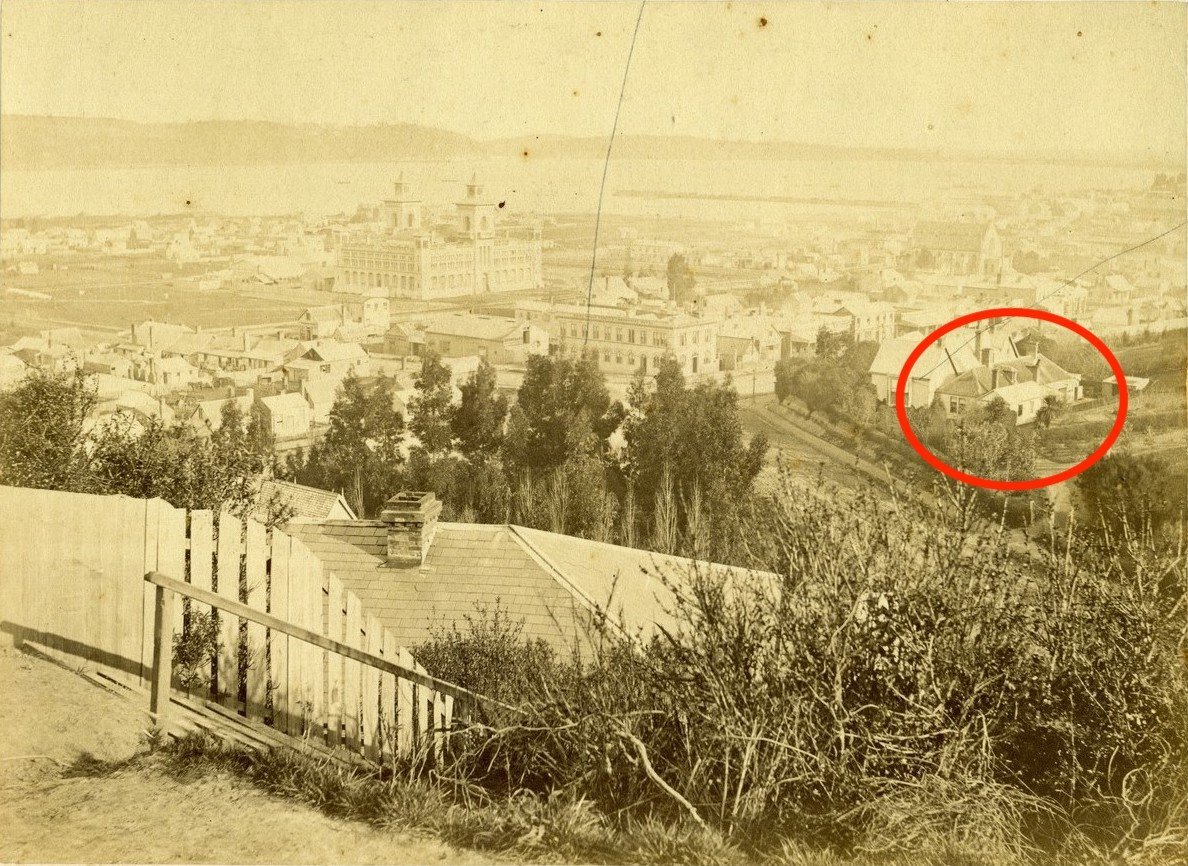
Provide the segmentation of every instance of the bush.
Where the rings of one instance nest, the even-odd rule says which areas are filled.
[[[493,765],[507,787],[588,800],[616,820],[694,822],[757,854],[780,850],[791,838],[849,856],[928,856],[936,862],[1004,862],[1038,854],[1080,859],[1142,851],[1146,839],[1184,839],[1184,792],[1188,790],[1188,685],[1182,661],[1184,562],[1141,535],[1107,548],[1068,537],[1024,558],[1011,550],[1006,534],[979,519],[975,492],[962,488],[935,500],[880,501],[865,495],[832,499],[785,494],[774,503],[773,530],[749,538],[755,556],[771,570],[746,576],[698,566],[686,573],[660,575],[676,592],[680,632],[635,649],[608,640],[593,660],[522,702],[526,717],[487,733],[480,746],[458,757],[457,773],[484,784]]]

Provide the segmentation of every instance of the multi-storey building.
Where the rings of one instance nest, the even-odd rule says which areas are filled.
[[[526,304],[524,310],[517,309],[517,317],[542,324],[548,329],[557,351],[572,357],[588,355],[597,359],[600,368],[608,373],[632,374],[636,372],[654,373],[665,356],[676,357],[685,373],[693,375],[717,372],[720,366],[717,346],[720,318],[658,307],[617,307],[574,305],[556,305],[543,317],[538,304]]]
[[[530,229],[524,237],[498,228],[499,204],[487,198],[483,186],[472,177],[463,200],[456,204],[457,225],[443,228],[423,227],[421,204],[402,177],[394,183],[394,197],[384,202],[385,233],[354,237],[344,242],[339,255],[339,288],[344,291],[362,293],[377,289],[394,298],[425,300],[473,294],[530,290],[540,286],[542,247],[539,229]]]

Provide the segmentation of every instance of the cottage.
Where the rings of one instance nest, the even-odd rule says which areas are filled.
[[[591,622],[604,610],[611,625],[629,634],[655,635],[658,627],[677,627],[670,613],[673,595],[660,576],[679,581],[692,567],[713,568],[727,581],[748,574],[742,569],[693,563],[689,560],[512,525],[485,525],[439,522],[441,504],[432,493],[401,493],[388,501],[379,520],[297,520],[285,527],[321,560],[403,646],[414,646],[431,637],[436,629],[463,623],[480,609],[502,608],[512,620],[523,622],[523,637],[544,640],[563,654],[589,647]]]
[[[290,392],[277,395],[259,398],[259,402],[268,432],[277,440],[290,439],[308,436],[310,430],[312,410],[305,397],[301,393]]]
[[[186,422],[196,435],[202,438],[208,438],[222,426],[222,413],[224,405],[235,402],[244,418],[248,417],[251,411],[253,403],[253,395],[250,393],[236,397],[200,401],[194,408]]]
[[[951,378],[979,366],[972,342],[966,334],[951,333],[931,344],[916,362],[910,372],[910,379],[906,387],[906,405],[917,408],[930,406],[939,387]],[[894,401],[901,373],[908,357],[924,338],[923,334],[916,332],[881,343],[869,370],[872,384],[879,399],[890,403]]]

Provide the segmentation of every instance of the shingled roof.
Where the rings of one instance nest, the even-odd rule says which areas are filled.
[[[670,630],[675,624],[670,613],[673,598],[658,575],[677,577],[694,564],[689,560],[512,525],[439,523],[422,565],[395,566],[386,562],[387,526],[381,521],[323,520],[291,522],[285,530],[303,542],[344,585],[358,596],[365,611],[376,616],[403,646],[413,646],[430,638],[436,630],[462,623],[483,608],[501,607],[512,620],[522,622],[524,638],[541,639],[563,652],[588,645],[588,627],[595,611],[606,611],[611,621],[630,634],[654,634],[658,626]],[[731,573],[745,571],[715,566]]]
[[[259,505],[257,511],[262,514],[266,513],[269,503],[276,502],[286,505],[291,511],[291,519],[300,520],[324,520],[343,513],[353,518],[354,513],[341,494],[292,482],[275,479],[266,479],[261,482],[257,498]]]

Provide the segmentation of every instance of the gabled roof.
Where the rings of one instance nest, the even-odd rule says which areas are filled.
[[[1067,381],[1071,379],[1079,379],[1079,374],[1074,374],[1067,371],[1041,353],[1025,356],[1000,363],[998,367],[1015,369],[1019,374],[1020,380],[1035,381],[1042,385]]]
[[[361,360],[368,358],[367,352],[358,343],[334,341],[322,341],[313,346],[301,357],[304,359],[319,360],[326,362]]]
[[[197,416],[205,422],[212,432],[221,428],[222,420],[221,414],[223,405],[233,400],[239,404],[239,408],[246,416],[251,410],[253,398],[251,394],[246,394],[237,397],[200,401],[197,405],[193,414]]]
[[[260,398],[260,402],[271,412],[283,412],[298,409],[307,409],[309,405],[302,394],[295,392],[289,392]]]
[[[980,366],[963,373],[946,382],[937,389],[937,395],[961,397],[979,398],[992,390],[992,373],[986,366]]]
[[[430,334],[493,341],[502,341],[520,334],[526,325],[516,319],[484,315],[455,313],[432,319],[425,324],[425,333]]]
[[[958,375],[979,366],[968,339],[956,334],[949,334],[931,344],[917,360],[911,372],[913,377],[917,378],[932,374],[944,375]],[[912,332],[899,338],[881,343],[868,371],[873,374],[880,374],[898,378],[908,357],[925,337],[918,332]]]
[[[1056,393],[1052,388],[1030,381],[1003,386],[987,394],[983,399],[988,402],[996,397],[1000,398],[1009,406],[1016,406],[1029,400],[1042,399]]]
[[[272,501],[281,502],[291,510],[291,519],[302,520],[325,520],[333,514],[336,508],[344,510],[353,520],[354,514],[349,505],[341,494],[292,482],[275,479],[266,479],[261,482],[257,497],[257,512],[266,509],[267,504]]]
[[[429,638],[434,627],[462,621],[479,607],[500,605],[513,620],[523,621],[525,638],[541,638],[556,646],[571,646],[594,610],[604,610],[627,634],[655,634],[657,627],[673,628],[671,592],[660,578],[661,574],[678,581],[695,564],[690,560],[511,525],[439,523],[422,566],[394,567],[386,566],[387,528],[381,521],[327,521],[291,522],[286,530],[301,541],[361,600],[365,612],[376,615],[407,646]],[[705,566],[739,576],[748,572],[721,566]]]

